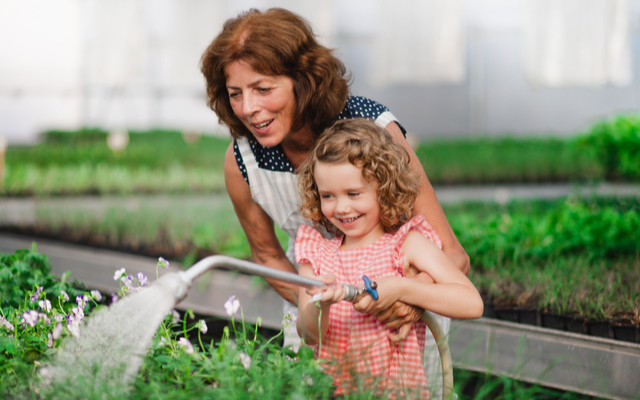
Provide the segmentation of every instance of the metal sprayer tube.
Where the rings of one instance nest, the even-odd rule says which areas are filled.
[[[184,272],[183,276],[189,279],[189,284],[196,280],[196,279],[209,270],[215,268],[223,267],[240,272],[286,282],[292,283],[298,286],[309,288],[319,287],[320,288],[326,287],[324,282],[317,280],[300,276],[296,274],[278,270],[251,262],[237,259],[228,256],[220,255],[206,257]]]

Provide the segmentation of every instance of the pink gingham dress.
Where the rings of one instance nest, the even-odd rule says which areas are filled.
[[[320,355],[316,346],[316,356],[326,360],[326,372],[333,376],[337,395],[351,392],[360,388],[375,388],[379,392],[385,391],[389,397],[406,398],[410,397],[429,398],[427,381],[422,362],[424,351],[426,325],[421,322],[415,324],[406,340],[394,345],[387,337],[387,328],[372,315],[360,314],[350,302],[342,301],[331,305],[328,331],[322,333],[322,347]],[[373,280],[384,277],[404,277],[402,242],[410,230],[417,230],[441,248],[441,240],[422,215],[417,215],[393,234],[388,233],[372,244],[358,249],[341,250],[342,238],[324,239],[316,229],[307,225],[300,226],[295,245],[295,252],[298,263],[310,263],[316,275],[333,273],[338,281],[355,285],[363,283],[362,276],[366,275]]]

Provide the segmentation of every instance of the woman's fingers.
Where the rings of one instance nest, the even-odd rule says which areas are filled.
[[[410,332],[413,323],[409,323],[411,324],[406,324],[401,327],[397,331],[397,333],[393,332],[394,331],[388,332],[388,337],[391,341],[394,344],[399,342],[407,338],[407,337]]]

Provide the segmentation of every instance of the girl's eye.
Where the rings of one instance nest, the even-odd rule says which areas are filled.
[[[347,194],[351,197],[355,197],[356,196],[360,194],[357,192],[350,192]]]
[[[319,197],[321,197],[321,199],[327,199],[331,198],[331,195],[327,194],[323,194]]]

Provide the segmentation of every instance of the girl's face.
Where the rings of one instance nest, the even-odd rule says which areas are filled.
[[[296,106],[292,79],[284,75],[277,76],[263,75],[254,70],[250,65],[240,60],[229,63],[224,69],[227,80],[227,88],[231,106],[235,114],[254,136],[262,146],[270,147],[280,144],[290,133]]]
[[[376,191],[378,186],[377,182],[367,182],[362,175],[362,169],[347,162],[338,164],[318,162],[315,165],[315,179],[321,201],[321,210],[324,216],[341,231],[345,234],[345,240],[342,247],[353,248],[362,247],[371,244],[385,234],[380,222],[380,208]]]

